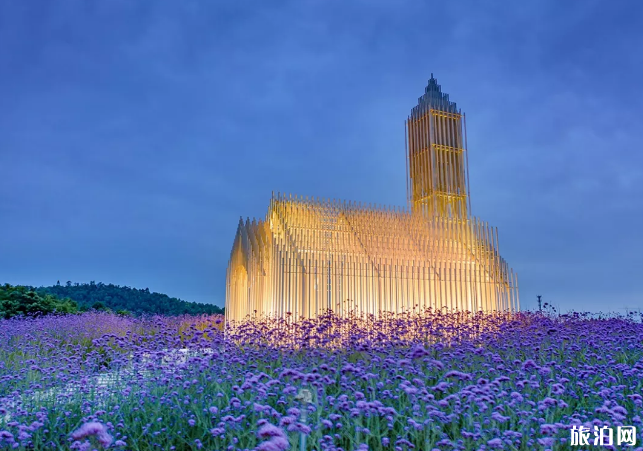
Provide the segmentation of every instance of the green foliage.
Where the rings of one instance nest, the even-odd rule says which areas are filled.
[[[20,286],[13,286],[8,283],[0,287],[0,318],[8,319],[14,316],[34,316],[45,315],[53,313],[75,313],[79,310],[76,302],[68,298],[62,299],[52,294],[36,292],[32,287]]]
[[[57,284],[52,286],[36,288],[36,291],[41,295],[52,295],[62,298],[69,298],[77,302],[79,311],[84,311],[92,309],[99,310],[109,310],[127,315],[132,314],[136,315],[145,314],[182,315],[219,314],[223,314],[223,309],[215,305],[191,302],[186,301],[155,292],[150,292],[149,288],[140,289],[92,281],[88,283],[73,283],[69,281],[62,285]]]
[[[98,301],[92,305],[92,309],[94,310],[98,310],[103,311],[106,309],[104,304],[102,302]]]
[[[146,313],[151,314],[178,315],[223,314],[223,309],[214,305],[188,302],[162,294],[150,292],[148,288],[138,289],[110,284],[96,283],[92,281],[88,284],[74,283],[68,280],[64,286],[57,282],[54,286],[36,288],[28,286],[13,286],[9,284],[0,285],[0,318],[9,318],[20,315],[35,316],[55,313],[68,314],[92,310],[105,311],[115,311],[118,315],[129,316]]]

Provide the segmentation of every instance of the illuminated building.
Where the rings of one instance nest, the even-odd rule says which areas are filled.
[[[433,75],[424,93],[406,121],[407,189],[408,205],[406,209],[375,206],[346,201],[329,200],[273,194],[264,220],[240,220],[227,269],[225,314],[228,321],[263,315],[298,319],[313,317],[330,309],[338,315],[387,312],[420,311],[426,308],[477,311],[517,311],[519,307],[517,277],[498,253],[498,230],[470,215],[465,116],[441,89]]]

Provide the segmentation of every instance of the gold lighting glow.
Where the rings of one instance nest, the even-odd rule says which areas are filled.
[[[426,90],[406,122],[407,138],[407,181],[408,209],[367,205],[354,202],[273,194],[265,220],[240,220],[227,271],[225,315],[228,322],[261,315],[295,319],[316,317],[331,309],[336,315],[417,312],[430,308],[454,311],[518,311],[519,307],[517,277],[498,253],[498,230],[470,215],[465,119],[463,114],[441,89],[432,75]]]

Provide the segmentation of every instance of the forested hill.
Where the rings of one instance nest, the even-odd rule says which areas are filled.
[[[189,302],[160,293],[150,292],[148,288],[139,289],[111,284],[96,283],[92,281],[88,283],[73,283],[69,281],[62,285],[58,282],[55,286],[41,287],[34,289],[40,293],[47,293],[52,294],[62,299],[69,298],[76,301],[80,309],[95,308],[108,308],[114,311],[120,311],[124,310],[138,314],[145,313],[170,315],[193,314],[210,314],[223,313],[223,308],[210,304]]]

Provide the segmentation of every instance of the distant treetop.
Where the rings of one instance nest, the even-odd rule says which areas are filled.
[[[207,314],[222,314],[224,309],[212,304],[189,302],[160,293],[152,292],[147,288],[140,289],[92,281],[88,283],[73,283],[69,280],[62,286],[58,280],[56,285],[36,288],[24,286],[14,287],[8,284],[0,287],[0,311],[6,304],[6,308],[19,313],[21,308],[26,314],[28,310],[47,308],[58,311],[64,310],[70,312],[75,311],[77,306],[78,310],[107,309],[117,312],[130,312],[134,314],[192,315]],[[24,304],[32,307],[17,307]],[[35,295],[38,299],[30,301]],[[57,309],[52,305],[59,305]],[[3,315],[7,317],[14,315]]]

